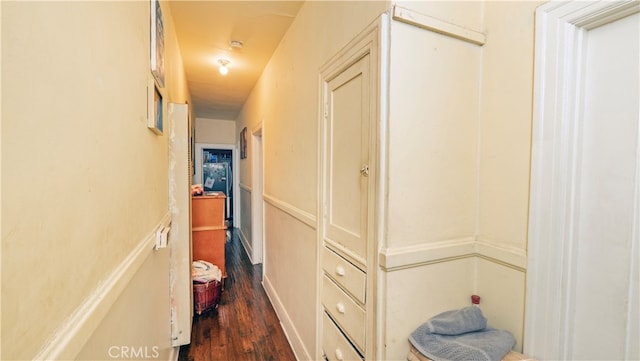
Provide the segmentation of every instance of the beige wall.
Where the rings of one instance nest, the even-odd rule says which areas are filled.
[[[146,87],[149,74],[149,2],[2,2],[2,162],[2,359],[32,359],[45,345],[47,340],[60,338],[59,329],[96,290],[153,230],[168,211],[168,136],[156,136],[146,126]],[[84,339],[99,344],[109,344],[116,332],[129,341],[132,332],[161,348],[161,356],[168,356],[169,339],[148,328],[140,329],[141,324],[169,326],[168,302],[160,301],[166,312],[145,312],[149,305],[142,302],[128,302],[112,308],[99,302],[94,306],[107,308],[102,325],[100,316],[82,315],[83,319],[101,329],[92,340],[86,335],[62,335],[73,339],[68,352],[76,354]],[[170,14],[165,8],[167,101],[185,102],[188,97]],[[135,280],[131,287],[145,283],[148,287],[147,301],[166,299],[168,257],[159,253],[149,257],[154,261],[144,262],[139,274],[136,269],[127,269]],[[90,358],[104,355],[104,350],[86,350],[83,354]],[[124,288],[123,296],[136,291]],[[110,293],[109,299],[119,297]]]
[[[380,288],[383,295],[379,351],[379,359],[398,360],[406,358],[409,348],[408,337],[414,329],[437,313],[470,305],[470,295],[475,293],[477,261],[472,251],[476,233],[478,166],[478,113],[480,94],[482,48],[477,45],[393,20],[390,25],[388,129],[382,141],[386,139],[388,164],[385,231],[381,246],[383,255],[389,255],[381,263],[386,272],[381,273]],[[412,2],[400,5],[477,31],[482,17],[482,3]]]
[[[534,10],[541,2],[489,2],[480,4],[427,2],[405,3],[401,5],[486,34],[486,43],[479,49],[476,59],[472,54],[452,56],[441,65],[432,58],[421,59],[420,54],[431,52],[442,55],[445,48],[433,41],[412,55],[421,64],[440,67],[422,84],[418,74],[426,72],[418,68],[411,70],[397,86],[411,94],[420,94],[424,99],[421,104],[410,105],[416,99],[399,91],[401,116],[394,117],[393,57],[410,53],[410,47],[419,47],[414,37],[404,50],[395,49],[392,35],[391,68],[389,217],[388,252],[399,246],[398,253],[420,250],[428,261],[451,263],[445,259],[439,260],[439,254],[454,255],[459,244],[448,240],[475,238],[472,249],[461,253],[475,256],[471,284],[465,282],[465,275],[458,272],[442,272],[438,278],[441,282],[428,283],[434,294],[444,290],[451,297],[457,293],[446,289],[448,283],[454,282],[462,287],[469,286],[468,293],[458,292],[458,297],[423,309],[413,307],[404,299],[411,298],[412,291],[393,286],[387,281],[387,310],[407,310],[426,319],[457,304],[466,305],[471,292],[481,295],[483,310],[492,326],[507,329],[515,335],[518,342],[516,349],[521,350],[523,337],[526,267],[532,95],[533,90]],[[409,324],[398,322],[388,312],[385,341],[387,358],[401,357],[406,351],[406,343],[395,341],[395,335],[410,333]],[[404,280],[404,284],[424,284],[423,280],[429,280],[431,265],[417,267],[426,273],[421,277],[414,277],[409,270],[392,270],[387,279]],[[400,185],[394,184],[393,174],[414,166],[411,176],[399,179]],[[394,156],[394,129],[407,136],[402,142],[399,137],[395,147],[407,153]],[[473,92],[455,91],[455,86],[462,86],[467,80],[478,85]],[[407,120],[424,115],[423,123],[414,124]],[[403,61],[402,71],[411,66]],[[428,104],[432,99],[440,99],[434,104]],[[433,249],[427,245],[435,241]],[[401,144],[414,144],[413,148]]]
[[[64,321],[158,223],[167,210],[167,140],[146,130],[146,86],[148,70],[148,2],[2,2],[2,208],[2,359],[33,357]],[[446,285],[459,280],[465,285],[434,301],[416,317],[427,317],[448,306],[455,307],[466,303],[465,289],[475,289],[483,298],[483,307],[496,326],[508,328],[520,338],[526,259],[529,162],[533,60],[533,11],[540,2],[399,2],[403,6],[488,34],[476,67],[464,66],[463,71],[481,71],[478,93],[447,99],[439,113],[458,123],[422,122],[412,125],[406,119],[419,119],[431,110],[404,113],[403,97],[394,98],[391,159],[391,173],[417,171],[418,176],[395,179],[390,185],[394,202],[390,204],[389,245],[401,247],[477,235],[477,240],[498,253],[490,257],[386,273],[389,356],[401,356],[411,323],[397,321],[394,312],[419,307],[403,296],[422,280],[429,280],[432,289],[447,293]],[[203,134],[225,134],[223,143],[236,144],[240,128],[263,126],[265,161],[265,192],[270,201],[266,208],[265,283],[298,356],[316,358],[316,253],[318,68],[387,7],[387,2],[309,2],[304,5],[249,98],[233,131],[228,121],[215,125],[215,131],[196,132],[196,142],[218,142],[218,138],[197,138]],[[161,253],[148,256],[79,355],[84,358],[103,357],[105,345],[127,341],[162,344],[162,359],[169,353],[163,331],[124,326],[119,320],[130,320],[132,325],[150,323],[161,328],[169,319],[136,300],[141,296],[136,285],[149,283],[149,297],[164,295],[167,257]],[[168,99],[178,102],[189,100],[168,9],[165,5]],[[395,66],[403,66],[402,57],[425,56],[437,50],[398,42]],[[242,204],[248,213],[251,184],[251,158],[241,161]],[[24,266],[33,264],[46,270],[24,287]],[[438,81],[449,92],[478,75],[460,73],[458,82]],[[393,77],[408,77],[397,84],[400,88],[415,81],[405,74],[392,72]],[[474,61],[465,45],[456,61]],[[124,329],[139,335],[114,339],[110,336]],[[433,191],[453,184],[455,195]],[[419,147],[411,148],[400,145],[408,138]],[[438,88],[422,88],[416,83],[418,95]],[[428,209],[419,200],[440,205]],[[447,157],[424,158],[447,151]],[[415,222],[422,214],[430,222]],[[459,142],[460,147],[448,148],[451,142]],[[244,217],[243,228],[251,223]],[[475,110],[476,122],[469,119]],[[451,266],[455,271],[441,272]]]
[[[528,207],[533,85],[534,19],[535,8],[544,2],[540,1],[505,2],[488,1],[485,5],[485,30],[487,34],[487,42],[484,46],[482,67],[483,71],[480,140],[479,220],[478,225],[479,238],[503,246],[526,250]]]
[[[297,355],[303,359],[316,359],[316,323],[317,249],[315,223],[317,200],[317,164],[318,80],[319,68],[345,44],[386,9],[386,2],[319,2],[311,1],[304,4],[251,94],[238,119],[238,130],[247,125],[249,132],[261,123],[263,127],[264,163],[264,192],[269,201],[265,209],[265,285],[280,316]],[[241,160],[241,183],[251,187],[251,158]],[[251,144],[249,139],[248,153],[251,157]],[[243,197],[249,196],[250,192],[242,192]],[[249,226],[243,219],[243,227]]]
[[[396,21],[391,22],[390,48],[388,144],[388,176],[387,235],[383,247],[391,248],[437,242],[450,241],[475,235],[477,188],[477,114],[479,98],[480,64],[481,50],[479,46],[445,36]]]
[[[236,144],[237,135],[236,134],[236,122],[233,120],[226,120],[202,118],[196,118],[194,126],[195,128],[195,143],[220,144]]]
[[[382,320],[385,326],[380,335],[383,341],[381,360],[404,360],[409,350],[408,337],[415,329],[435,314],[448,310],[464,307],[469,305],[470,290],[474,288],[474,277],[476,261],[473,257],[457,259],[383,273],[383,279],[387,289],[384,296],[385,306],[385,312]]]
[[[0,200],[2,200],[2,178],[2,139],[2,84],[2,73],[0,70]],[[4,242],[0,241],[0,282],[2,279],[2,268],[3,270],[2,261],[2,251],[3,243]],[[0,4],[0,36],[2,36],[2,7]],[[2,230],[2,208],[5,208],[0,206],[0,234],[3,235]],[[2,309],[2,291],[0,285],[0,313]],[[2,48],[0,45],[0,69],[2,69]],[[0,320],[0,340],[2,339],[2,330],[1,317]],[[2,342],[0,341],[0,359],[2,358]]]
[[[515,349],[521,350],[524,325],[525,282],[526,278],[530,156],[533,86],[534,14],[536,8],[543,1],[502,2],[487,1],[485,5],[484,14],[487,42],[483,47],[479,145],[479,161],[480,169],[477,237],[479,242],[492,248],[495,253],[479,260],[477,274],[477,292],[483,297],[482,308],[494,327],[506,328],[514,334],[519,342]]]
[[[383,358],[394,359],[406,356],[408,334],[422,321],[439,312],[467,305],[472,292],[483,296],[483,307],[494,326],[509,329],[522,342],[526,249],[533,56],[533,12],[538,2],[404,2],[397,5],[485,34],[487,43],[482,47],[399,23],[392,24],[389,79],[389,126],[387,130],[388,192],[384,236],[381,240],[383,267],[390,266],[379,281],[384,301],[381,334]],[[265,149],[266,241],[265,250],[266,284],[299,355],[313,355],[313,323],[306,315],[314,311],[315,293],[300,294],[299,289],[315,290],[315,267],[317,188],[317,78],[320,65],[385,9],[389,4],[306,2],[241,112],[238,127],[254,128],[262,123]],[[241,161],[242,183],[251,189],[251,160]],[[426,307],[413,297],[426,282],[425,292],[435,297]],[[411,320],[395,317],[400,314],[412,315]],[[322,29],[329,22],[332,29]]]

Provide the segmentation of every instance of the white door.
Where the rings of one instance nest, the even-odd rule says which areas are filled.
[[[555,99],[547,93],[555,91],[541,82],[537,82],[536,95],[538,99],[534,126],[529,269],[527,275],[527,312],[525,336],[525,351],[541,359],[600,360],[640,359],[639,335],[638,270],[640,226],[640,100],[640,16],[637,3],[602,3],[599,8],[583,10],[583,3],[571,9],[578,17],[564,25],[576,26],[576,31],[565,39],[545,38],[546,44],[561,44],[574,52],[556,53],[545,62],[537,60],[536,65],[548,71],[538,79],[554,79],[565,88],[558,89]],[[566,21],[566,8],[559,19]],[[550,51],[543,44],[540,51]]]
[[[637,271],[632,273],[631,264],[638,261],[638,251],[632,249],[632,236],[638,215],[634,213],[634,205],[637,201],[637,187],[639,96],[640,13],[588,31],[584,92],[584,117],[579,178],[577,231],[574,307],[572,317],[573,332],[569,346],[571,359],[624,359],[628,340],[634,343],[636,359],[638,358],[638,338],[627,340],[627,321],[638,323],[637,307],[629,303],[630,277],[638,278]],[[636,318],[628,318],[633,310]]]
[[[188,122],[188,105],[171,103],[168,106],[168,111],[170,128],[168,133],[169,141],[169,205],[172,216],[171,230],[169,234],[168,245],[170,249],[171,275],[171,323],[172,347],[190,343],[191,336],[192,302],[191,257],[191,226],[190,215],[191,205],[190,188],[191,170],[189,166],[189,142],[190,126]]]
[[[325,183],[325,236],[327,241],[345,248],[362,264],[366,265],[367,247],[367,239],[368,195],[371,167],[369,163],[370,151],[369,129],[371,120],[370,115],[370,54],[366,55],[325,83],[326,100],[325,109],[326,142],[325,147],[326,166]]]

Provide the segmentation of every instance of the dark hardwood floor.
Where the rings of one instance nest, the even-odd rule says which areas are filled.
[[[226,243],[226,264],[228,276],[226,280],[218,308],[206,311],[200,315],[194,315],[191,344],[181,346],[178,361],[194,361],[227,360],[231,361],[268,360],[280,361],[295,360],[295,357],[286,338],[273,308],[261,284],[262,264],[252,266],[234,229],[232,240]]]

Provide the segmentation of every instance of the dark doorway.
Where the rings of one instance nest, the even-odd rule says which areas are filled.
[[[226,203],[226,213],[225,218],[229,221],[233,220],[233,161],[232,150],[204,148],[202,151],[202,175],[203,187],[205,192],[223,192],[227,196]]]

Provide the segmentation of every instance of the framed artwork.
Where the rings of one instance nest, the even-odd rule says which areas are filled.
[[[240,158],[243,159],[247,158],[247,127],[244,127],[241,132],[240,135]]]
[[[150,50],[151,72],[162,89],[165,85],[164,50],[164,26],[162,13],[159,0],[150,0],[151,7]]]
[[[148,100],[147,113],[147,125],[150,130],[159,135],[163,135],[163,126],[164,102],[162,88],[160,88],[154,78],[155,77],[150,77],[147,88],[147,96]]]

